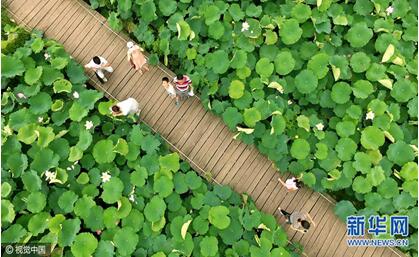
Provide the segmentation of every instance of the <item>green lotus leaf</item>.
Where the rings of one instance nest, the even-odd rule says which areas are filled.
[[[386,73],[387,67],[381,64],[373,63],[368,69],[366,73],[366,78],[371,81],[376,81],[383,80],[387,78]]]
[[[351,56],[350,62],[350,66],[351,66],[353,71],[359,73],[364,72],[370,67],[371,61],[370,57],[365,53],[363,52],[357,52]]]
[[[220,74],[225,73],[228,69],[230,65],[230,61],[227,53],[223,50],[218,50],[214,52],[207,54],[207,59],[206,63],[207,67],[213,69],[214,72]]]
[[[75,214],[83,219],[88,219],[86,218],[90,215],[90,211],[93,206],[95,206],[95,202],[93,201],[92,197],[84,195],[83,196],[83,197],[78,199],[75,204],[74,207],[74,212]]]
[[[98,245],[98,241],[97,240],[91,233],[84,232],[79,234],[75,237],[74,243],[71,246],[71,253],[76,257],[84,257],[91,256],[95,251]]]
[[[131,184],[136,185],[134,186],[142,187],[145,183],[146,180],[148,176],[147,170],[145,168],[141,167],[137,168],[131,173],[130,178]]]
[[[335,206],[335,213],[342,221],[346,221],[346,218],[351,215],[353,215],[356,213],[356,209],[350,201],[344,200],[343,201],[339,201]]]
[[[310,70],[303,70],[296,76],[295,80],[295,84],[299,92],[300,92],[304,94],[308,94],[316,90],[316,89],[318,85],[318,80],[315,74]]]
[[[264,35],[265,35],[265,44],[268,45],[274,45],[278,40],[278,36],[275,32],[271,30],[267,30]]]
[[[209,222],[217,228],[221,230],[225,229],[229,226],[231,221],[229,216],[228,215],[230,212],[230,210],[224,206],[215,206],[210,208],[208,214],[208,218]]]
[[[418,166],[416,162],[406,162],[402,167],[400,171],[400,176],[406,180],[410,181],[411,180],[417,180],[418,178]]]
[[[1,64],[2,62],[1,69],[1,76],[7,78],[13,78],[13,77],[22,75],[25,71],[25,69],[24,65],[21,60],[11,56],[6,55],[2,55],[1,58]]]
[[[60,99],[58,99],[54,101],[51,106],[51,110],[54,112],[56,112],[62,110],[62,109],[64,106],[64,101]]]
[[[89,181],[89,176],[86,172],[82,172],[84,173],[81,173],[78,177],[76,181],[80,184],[83,185],[87,184]]]
[[[72,89],[72,85],[71,82],[65,79],[57,79],[53,84],[53,88],[55,93],[61,93],[63,92],[70,93]]]
[[[253,107],[252,108],[246,109],[244,111],[243,115],[244,123],[249,127],[254,127],[258,121],[260,121],[262,117],[260,112],[257,108]]]
[[[348,83],[344,82],[339,82],[335,84],[334,84],[332,88],[331,97],[333,101],[339,104],[343,104],[349,101],[352,91],[352,90]]]
[[[116,155],[113,151],[114,146],[112,141],[108,139],[107,140],[103,139],[102,139],[95,144],[93,148],[93,156],[98,163],[111,163],[114,159]]]
[[[56,57],[51,60],[51,66],[55,69],[60,70],[64,69],[67,65],[69,61],[69,58],[61,57]]]
[[[116,145],[115,146],[113,150],[115,152],[125,156],[126,155],[128,154],[129,150],[128,144],[127,143],[123,138],[119,138]]]
[[[24,173],[21,176],[22,181],[26,190],[32,192],[36,192],[41,190],[41,187],[42,181],[38,175],[35,171],[31,170]]]
[[[76,145],[81,151],[83,151],[87,150],[90,145],[91,145],[92,141],[93,138],[91,133],[87,130],[81,130],[79,136],[79,140]]]
[[[177,8],[177,4],[176,1],[172,0],[159,0],[158,3],[159,8],[161,12],[164,16],[169,16],[175,12]]]
[[[1,220],[2,224],[12,223],[16,216],[13,204],[8,200],[4,199],[1,199]]]
[[[381,166],[376,166],[371,169],[367,175],[367,179],[368,179],[372,186],[377,186],[379,185],[385,180],[386,176]]]
[[[166,257],[165,253],[160,251],[161,252],[158,252],[152,255],[151,257]]]
[[[321,52],[311,57],[311,58],[307,64],[307,68],[312,71],[314,72],[318,79],[324,78],[327,74],[329,70],[329,67],[328,69],[330,57],[327,53]]]
[[[256,64],[256,71],[260,76],[264,78],[268,78],[271,74],[272,75],[274,68],[274,64],[270,62],[271,61],[267,58],[261,58]]]
[[[22,127],[18,130],[17,139],[22,142],[29,145],[33,143],[36,139],[37,137],[36,128],[37,130],[37,125],[35,124],[27,124],[26,126]]]
[[[164,215],[166,208],[166,203],[158,196],[153,196],[150,200],[146,205],[144,209],[144,214],[147,220],[151,222],[156,222],[160,220]]]
[[[382,115],[386,112],[388,107],[385,102],[378,99],[373,99],[368,105],[368,109],[369,109],[374,112],[376,116]]]
[[[53,167],[57,167],[60,157],[57,155],[51,150],[47,148],[41,148],[35,154],[32,162],[30,166],[30,168],[39,172],[43,172]]]
[[[296,19],[299,23],[303,23],[308,19],[310,18],[312,11],[311,13],[311,9],[308,5],[302,4],[297,4],[292,8],[291,13],[292,17]]]
[[[396,141],[398,142],[392,144],[388,147],[387,154],[389,160],[395,163],[400,166],[404,165],[404,164],[414,160],[415,156],[413,149],[406,143],[403,141]]]
[[[369,81],[365,80],[357,80],[353,85],[352,91],[353,91],[354,96],[361,99],[365,99],[371,94],[374,92],[374,88],[372,84]]]
[[[106,209],[105,209],[103,213],[103,215],[104,225],[108,228],[113,228],[117,227],[118,221],[119,223],[118,210],[114,207],[110,207]]]
[[[111,241],[100,240],[98,244],[98,246],[95,252],[95,256],[97,256],[110,257],[115,256],[114,250],[114,246]]]
[[[148,135],[144,137],[141,142],[141,149],[147,152],[148,153],[152,153],[157,150],[160,145],[160,141],[155,137],[151,135]]]
[[[6,198],[12,191],[12,189],[11,185],[7,182],[3,182],[1,185],[1,196],[2,198]]]
[[[418,181],[416,180],[412,180],[410,181],[405,181],[402,186],[403,190],[409,193],[412,197],[417,198],[418,198],[418,189],[417,191],[418,185]]]
[[[242,123],[243,121],[243,117],[241,113],[234,107],[228,107],[224,112],[222,115],[223,120],[224,122],[230,130],[234,130],[238,124]]]
[[[361,133],[361,145],[367,149],[373,150],[377,150],[378,148],[384,144],[385,139],[384,134],[381,130],[374,126],[367,126]]]
[[[31,192],[27,198],[26,206],[29,211],[33,213],[38,213],[42,211],[45,208],[46,204],[46,198],[44,194],[44,193],[38,191],[38,192]]]
[[[96,102],[103,97],[103,93],[96,90],[83,90],[79,95],[79,99],[78,104],[79,102],[80,106],[89,110],[93,109]]]
[[[54,131],[53,133],[53,128],[49,127],[38,127],[36,130],[38,137],[38,142],[37,142],[40,147],[44,148],[46,147],[54,140],[55,136]]]
[[[408,102],[411,99],[417,96],[418,92],[417,85],[409,80],[403,78],[399,80],[393,85],[393,88],[390,93],[393,98],[402,103]]]
[[[305,174],[304,172],[302,179],[301,179],[304,184],[309,186],[311,187],[315,185],[316,184],[316,180],[317,180],[315,175],[312,173],[310,173],[306,172]]]
[[[299,139],[301,138],[294,140],[291,146],[290,152],[292,157],[293,157],[300,160],[306,159],[306,158],[310,153],[310,146],[308,142],[304,139]]]
[[[398,185],[396,181],[394,179],[390,178],[386,178],[377,188],[377,191],[383,198],[390,199],[397,195],[398,195],[399,191]]]
[[[229,10],[228,10],[230,14],[234,20],[235,21],[239,21],[244,18],[245,14],[242,10],[240,6],[236,3],[232,3],[229,8]]]
[[[376,211],[379,211],[383,206],[383,199],[381,195],[377,193],[373,192],[365,195],[365,201],[366,207],[370,208]]]
[[[77,146],[74,146],[70,147],[70,148],[68,160],[71,162],[74,162],[80,160],[83,156],[83,150],[81,149]]]
[[[63,213],[69,213],[73,211],[74,205],[78,198],[78,196],[72,191],[66,191],[59,197],[58,202],[59,207],[65,212]]]
[[[47,112],[50,108],[52,104],[52,100],[50,95],[44,92],[40,92],[35,96],[31,97],[28,102],[29,102],[30,106],[30,111],[34,114],[42,114]]]
[[[281,115],[274,115],[272,116],[271,125],[271,134],[277,135],[281,135],[284,131],[286,126],[286,122],[283,116]]]
[[[66,68],[66,74],[72,84],[84,84],[87,80],[88,78],[85,73],[83,67],[74,60],[70,60],[70,61]]]
[[[221,10],[216,6],[218,5],[209,5],[205,10],[204,14],[205,22],[206,25],[210,25],[216,21],[218,21],[220,17],[221,13]]]
[[[37,121],[36,120],[36,118],[27,108],[23,108],[10,114],[8,126],[13,129],[16,130],[17,130],[27,125],[28,123]]]
[[[159,157],[159,162],[161,169],[170,170],[168,171],[177,172],[180,168],[179,159],[179,155],[176,153],[172,153],[170,154],[169,154],[162,156]]]
[[[201,241],[199,245],[200,247],[200,251],[203,256],[216,256],[216,255],[218,252],[218,241],[216,237],[212,236],[205,236]]]
[[[161,176],[154,181],[153,190],[157,193],[163,198],[167,197],[168,196],[173,192],[174,186],[174,185],[171,179],[166,176]]]
[[[251,18],[246,20],[249,26],[249,29],[242,32],[245,36],[251,39],[258,39],[261,34],[261,25],[259,21]]]
[[[20,242],[23,237],[27,234],[27,232],[23,226],[19,224],[13,224],[2,232],[2,243],[16,243]],[[2,209],[2,213],[3,215],[3,211]]]
[[[24,80],[27,84],[32,85],[39,81],[43,72],[43,67],[39,66],[35,68],[33,68],[27,69],[24,76]]]
[[[134,229],[134,231],[138,231],[137,232],[142,229],[144,222],[144,217],[142,213],[136,209],[132,209],[128,215],[128,216],[122,219],[122,226],[125,227],[130,227]]]
[[[49,213],[45,212],[41,212],[34,215],[29,219],[28,226],[28,230],[34,235],[32,236],[36,236],[42,233],[46,230],[48,226],[48,222],[45,221],[47,221],[51,218]]]
[[[357,176],[353,181],[352,187],[354,191],[358,193],[365,194],[371,192],[372,186],[372,185],[368,179],[363,176]]]
[[[303,32],[304,31],[300,28],[298,20],[292,18],[287,20],[281,25],[279,35],[281,39],[284,44],[289,45],[296,43],[300,38]]]
[[[122,193],[124,188],[124,185],[122,181],[117,177],[111,177],[111,179],[103,184],[103,191],[101,197],[105,203],[111,204],[117,202],[122,197]]]
[[[60,232],[59,230],[58,239],[58,245],[61,247],[68,246],[72,246],[77,234],[80,230],[81,221],[77,218],[76,217],[75,219],[68,219],[63,221],[62,224]]]
[[[247,58],[247,53],[243,50],[237,50],[233,56],[233,57],[230,63],[230,67],[237,69],[242,68],[246,66]]]
[[[317,151],[316,149],[315,155],[317,159],[322,160],[326,159],[328,155],[328,148],[326,144],[322,143],[317,143],[316,145]]]
[[[364,22],[360,22],[353,24],[351,28],[350,28],[345,36],[345,39],[350,43],[351,47],[353,47],[357,48],[365,46],[370,40],[373,36],[373,32],[372,29],[368,28],[367,24]]]
[[[7,165],[9,168],[14,177],[18,177],[28,166],[28,159],[26,155],[16,153],[12,155],[7,159]]]
[[[350,121],[341,121],[336,124],[336,130],[337,134],[341,137],[348,137],[355,134],[356,126],[354,122]]]
[[[354,157],[355,162],[353,163],[353,167],[357,170],[362,172],[362,173],[366,174],[370,171],[372,163],[369,155],[365,153],[361,152],[357,152]]]
[[[280,51],[276,56],[274,61],[275,65],[275,71],[280,75],[285,75],[291,72],[294,68],[296,63],[292,55],[289,51]]]
[[[304,115],[299,115],[296,120],[297,120],[297,123],[298,127],[303,128],[308,132],[310,131],[310,121],[308,117]]]
[[[212,38],[217,40],[223,37],[225,30],[225,28],[222,22],[218,21],[215,21],[215,22],[210,25],[209,24],[208,31],[208,35]]]
[[[348,138],[340,138],[335,148],[339,158],[343,161],[347,161],[352,160],[352,158],[356,152],[357,148],[357,145],[352,139]]]
[[[231,81],[229,89],[229,96],[233,99],[238,99],[242,97],[244,93],[245,86],[243,82],[239,80],[234,80],[232,81]]]
[[[400,211],[401,210],[406,210],[410,207],[411,207],[415,206],[417,199],[413,198],[408,192],[401,192],[401,193],[393,198],[393,204],[396,209]]]

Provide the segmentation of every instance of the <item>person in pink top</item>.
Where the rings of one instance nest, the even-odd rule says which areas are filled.
[[[130,41],[128,42],[127,43],[127,49],[128,47],[127,54],[127,58],[132,67],[133,68],[138,71],[142,74],[145,72],[149,71],[149,69],[147,65],[147,60],[142,52],[143,50],[142,48]]]

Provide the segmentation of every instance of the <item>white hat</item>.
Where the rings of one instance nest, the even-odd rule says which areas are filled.
[[[130,48],[134,47],[134,43],[132,41],[128,41],[130,42],[127,42],[127,47]]]

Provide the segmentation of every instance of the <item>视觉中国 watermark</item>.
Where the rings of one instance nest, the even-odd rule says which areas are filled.
[[[346,220],[347,230],[347,243],[349,247],[367,246],[380,247],[404,247],[409,245],[409,241],[407,238],[409,235],[409,216],[383,216],[373,215],[367,218],[363,215],[360,216],[348,216]],[[373,238],[365,237],[369,236]]]

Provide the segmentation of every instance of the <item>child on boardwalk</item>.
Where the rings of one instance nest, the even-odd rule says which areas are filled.
[[[164,87],[170,98],[175,99],[176,98],[176,104],[176,105],[180,104],[178,102],[178,100],[176,97],[176,93],[174,86],[169,82],[169,78],[167,77],[163,77],[162,80],[162,86]]]
[[[302,182],[298,179],[301,179],[301,176],[297,178],[293,177],[292,177],[288,179],[284,182],[280,179],[282,178],[278,178],[278,181],[286,188],[288,192],[292,192],[297,190],[301,188],[302,186]]]
[[[290,224],[292,229],[297,231],[303,233],[303,234],[307,232],[311,225],[316,226],[313,220],[310,215],[306,212],[295,211],[291,213],[289,213],[279,207],[278,210],[283,216],[287,218],[287,223]]]
[[[134,98],[129,98],[116,104],[112,106],[111,106],[110,110],[111,110],[113,116],[124,116],[133,115],[137,114],[138,116],[140,115],[140,111],[139,104]]]
[[[110,65],[106,59],[101,56],[94,56],[90,62],[84,66],[85,68],[89,68],[93,70],[95,73],[98,79],[101,83],[103,83],[107,82],[107,78],[105,76],[103,71],[108,71],[106,72],[112,73],[113,72],[113,68]]]
[[[138,71],[142,74],[145,72],[149,71],[149,69],[147,65],[147,60],[142,52],[143,50],[142,48],[130,41],[128,42],[127,43],[127,49],[128,47],[127,54],[127,58],[129,62],[131,65],[131,67]]]

